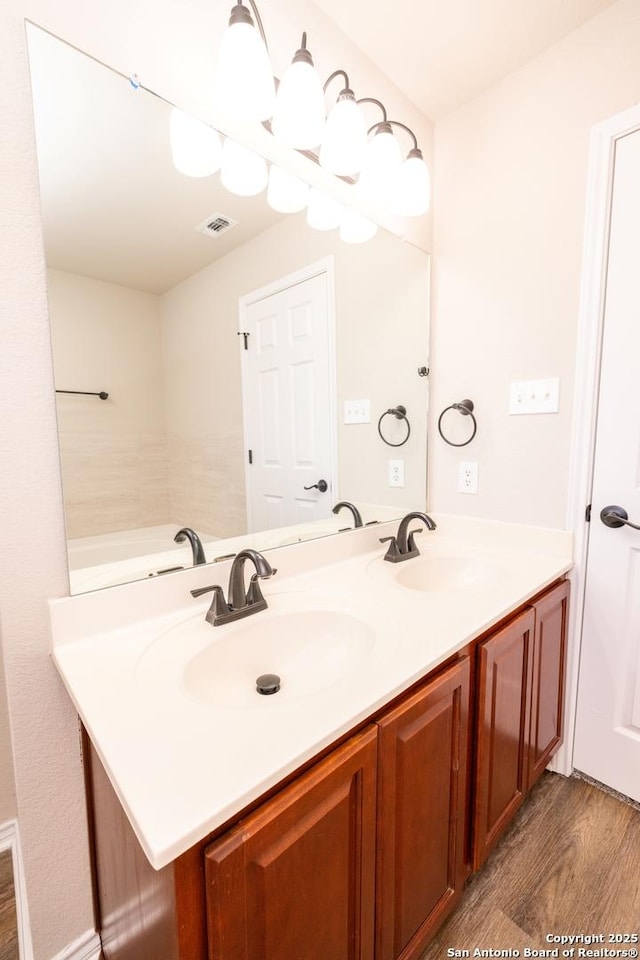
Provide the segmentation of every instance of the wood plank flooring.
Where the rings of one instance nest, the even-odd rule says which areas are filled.
[[[470,880],[459,905],[430,945],[421,960],[446,960],[449,950],[469,950],[472,959],[476,950],[518,950],[523,958],[525,948],[548,950],[555,946],[545,940],[546,935],[605,934],[605,943],[577,944],[573,960],[579,960],[578,947],[589,949],[636,947],[640,945],[607,943],[609,934],[640,934],[640,811],[576,777],[568,779],[546,772],[523,806],[506,835],[493,852],[484,868]]]
[[[13,875],[12,857],[11,850],[0,852],[0,960],[18,960],[19,954],[18,945],[17,924]]]

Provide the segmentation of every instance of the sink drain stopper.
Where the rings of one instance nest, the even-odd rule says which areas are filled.
[[[280,690],[281,682],[281,678],[275,674],[265,674],[258,677],[256,681],[256,688],[258,693],[266,696],[274,694]]]

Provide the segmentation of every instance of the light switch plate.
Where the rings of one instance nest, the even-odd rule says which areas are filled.
[[[559,378],[547,378],[549,379],[511,382],[510,392],[509,415],[515,415],[549,413],[557,413],[559,406]]]
[[[344,424],[370,423],[370,399],[361,399],[359,400],[348,400],[344,402]]]

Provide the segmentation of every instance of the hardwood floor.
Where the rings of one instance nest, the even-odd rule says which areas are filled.
[[[579,958],[579,949],[623,949],[640,945],[608,943],[609,934],[640,934],[640,811],[576,777],[568,779],[545,772],[484,868],[470,880],[460,904],[429,946],[421,960],[443,960],[454,955],[447,950],[470,950],[457,956],[474,958],[474,950],[517,950],[523,959],[525,948],[548,951],[559,945],[547,942],[546,935],[604,934],[604,942],[576,945],[574,960]]]
[[[12,858],[11,850],[0,852],[0,960],[18,960],[19,955],[18,946],[17,924],[13,876]]]

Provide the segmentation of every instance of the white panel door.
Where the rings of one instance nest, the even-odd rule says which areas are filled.
[[[249,528],[252,532],[324,518],[330,514],[332,505],[333,449],[333,405],[330,349],[328,286],[326,273],[321,273],[249,304],[245,313],[245,329],[249,334],[244,367],[245,424],[247,445],[252,454],[247,470]],[[321,481],[328,485],[324,492],[314,485]]]
[[[573,766],[624,794],[640,801],[640,531],[627,526],[612,530],[601,522],[600,512],[610,504],[624,507],[631,521],[640,525],[640,405],[637,397],[640,380],[640,130],[617,141],[615,158],[610,246],[607,274],[602,366],[598,414],[584,619]]]

